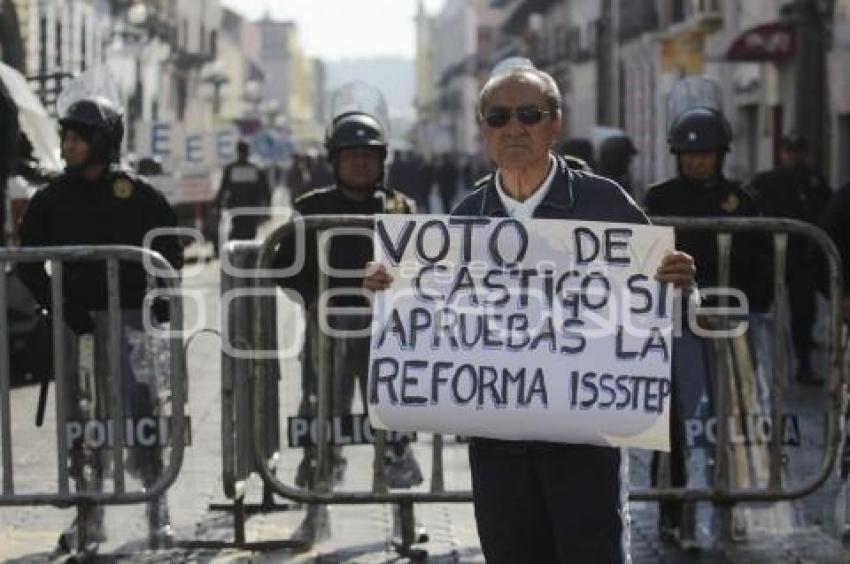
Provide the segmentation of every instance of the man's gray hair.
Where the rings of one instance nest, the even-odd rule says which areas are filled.
[[[559,88],[553,77],[549,74],[536,68],[522,66],[524,67],[515,67],[505,72],[490,77],[480,92],[477,107],[477,116],[480,121],[483,117],[483,113],[493,94],[498,88],[509,82],[536,82],[541,86],[547,109],[552,112],[553,117],[561,112],[562,106],[562,100]]]

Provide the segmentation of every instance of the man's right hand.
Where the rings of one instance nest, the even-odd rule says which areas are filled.
[[[63,310],[64,318],[65,323],[72,332],[77,335],[90,334],[94,333],[95,327],[94,321],[89,311],[82,307],[71,302],[65,302]]]
[[[366,266],[366,274],[363,283],[363,288],[373,291],[382,291],[387,289],[392,283],[393,279],[383,264],[375,262],[368,262]]]

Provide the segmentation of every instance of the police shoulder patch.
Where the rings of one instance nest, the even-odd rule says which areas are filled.
[[[128,198],[132,195],[134,188],[133,182],[129,179],[125,177],[118,177],[113,183],[113,192],[116,197],[122,199]]]
[[[740,199],[735,193],[731,193],[721,202],[720,206],[723,211],[727,213],[731,213],[735,212],[738,208],[740,204]]]

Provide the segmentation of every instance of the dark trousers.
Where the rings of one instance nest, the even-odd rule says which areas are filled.
[[[812,346],[812,329],[816,313],[815,286],[813,277],[807,272],[803,272],[802,275],[792,275],[788,277],[788,291],[790,310],[790,320],[792,340],[797,360],[798,370],[804,366],[807,370],[810,365],[810,357]]]
[[[670,451],[669,455],[670,477],[669,487],[685,487],[687,483],[686,451],[687,447],[684,429],[684,419],[681,415],[681,410],[678,390],[680,383],[674,382],[672,388],[670,419]],[[679,501],[662,501],[659,505],[659,526],[677,528],[681,527],[683,503]],[[662,454],[656,450],[652,456],[650,470],[650,482],[652,487],[664,487],[660,483],[660,464],[662,460]]]
[[[586,445],[575,445],[534,442],[518,442],[474,439],[469,447],[475,515],[483,553],[488,564],[546,563],[577,564],[618,564],[624,562],[623,529],[619,449]]]
[[[231,229],[229,235],[229,240],[251,240],[256,237],[259,221],[257,217],[249,215],[247,216],[242,215],[233,218]]]

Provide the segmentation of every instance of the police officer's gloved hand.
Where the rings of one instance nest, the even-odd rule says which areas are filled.
[[[77,335],[90,334],[94,333],[95,327],[94,320],[90,312],[86,309],[72,302],[65,301],[63,311],[65,323],[73,333]]]

